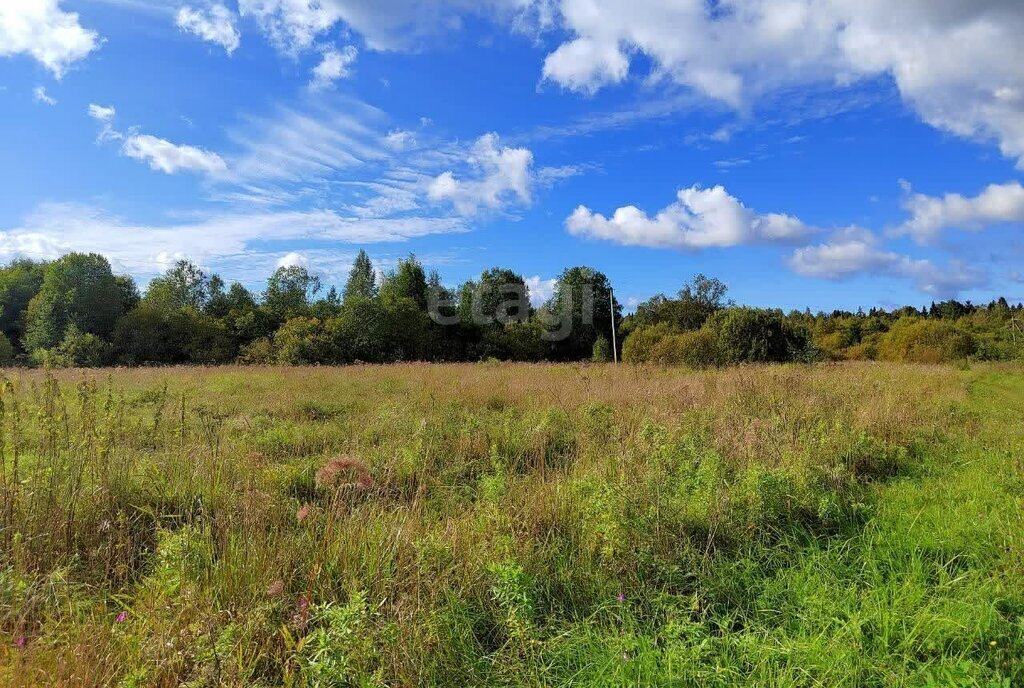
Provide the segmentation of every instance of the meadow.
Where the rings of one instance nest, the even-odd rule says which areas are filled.
[[[707,371],[593,364],[410,364],[340,367],[240,367],[8,371],[0,389],[0,684],[12,686],[309,686],[504,685],[1011,686],[1024,684],[1024,371],[1020,364],[922,365],[854,362],[816,365],[744,366]]]

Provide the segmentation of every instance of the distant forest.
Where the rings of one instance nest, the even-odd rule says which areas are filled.
[[[607,277],[592,267],[574,267],[561,272],[549,301],[534,309],[522,276],[509,269],[493,268],[454,290],[445,287],[436,271],[428,274],[414,256],[400,261],[393,271],[378,276],[367,254],[361,251],[340,294],[334,286],[324,291],[320,278],[299,266],[277,268],[260,294],[181,260],[141,292],[130,276],[114,274],[106,257],[75,252],[52,261],[15,260],[0,270],[0,364],[57,367],[94,367],[112,365],[223,364],[341,364],[359,362],[512,360],[517,361],[610,361],[617,355],[626,362],[705,367],[750,362],[877,360],[924,362],[1024,359],[1024,307],[1002,299],[981,305],[950,300],[922,308],[819,313],[741,307],[729,301],[724,283],[698,274],[673,297],[660,295],[638,305],[633,314],[624,316]]]

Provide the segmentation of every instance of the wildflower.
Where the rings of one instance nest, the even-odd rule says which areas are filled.
[[[305,597],[299,599],[297,606],[297,612],[292,617],[292,625],[298,630],[304,630],[308,624],[309,616],[309,604]]]
[[[353,485],[361,489],[368,489],[374,484],[368,468],[365,464],[357,459],[349,457],[335,457],[327,461],[316,473],[316,482],[318,486],[325,487]],[[354,474],[355,482],[342,482],[338,479],[343,473]]]
[[[990,641],[990,646],[994,647],[998,645],[997,641],[993,640],[994,641]]]
[[[312,510],[312,506],[308,503],[303,505],[296,511],[296,518],[300,523],[304,521],[310,514]]]
[[[617,601],[621,603],[625,601],[625,594],[620,592],[617,596]]]
[[[271,583],[267,588],[266,592],[269,597],[279,597],[284,591],[284,582],[279,579]]]
[[[124,623],[127,619],[127,612],[122,610],[116,618],[116,622],[120,624],[120,623]]]
[[[19,648],[24,648],[26,644],[26,639],[24,635],[17,637],[14,643],[15,647]]]

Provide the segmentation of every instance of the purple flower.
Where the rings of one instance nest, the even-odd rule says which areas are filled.
[[[620,603],[625,601],[625,595],[621,592],[617,595],[617,599]]]
[[[116,618],[116,622],[120,624],[120,623],[124,623],[127,619],[127,613],[126,611],[122,611]]]
[[[24,635],[17,637],[14,643],[15,647],[20,648],[25,647],[26,643],[26,639]]]

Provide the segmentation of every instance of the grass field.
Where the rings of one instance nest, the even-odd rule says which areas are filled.
[[[15,686],[303,686],[500,685],[1017,686],[1024,677],[1024,367],[858,364],[737,368],[710,372],[603,366],[479,364],[332,368],[235,368],[9,372],[0,392],[3,464],[0,527],[0,684]]]

